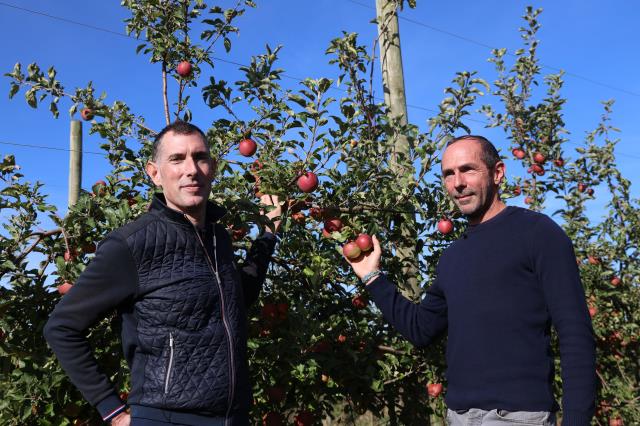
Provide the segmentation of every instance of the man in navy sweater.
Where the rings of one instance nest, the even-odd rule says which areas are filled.
[[[517,207],[507,207],[500,199],[498,190],[506,169],[493,145],[485,137],[469,135],[454,139],[447,146],[442,158],[442,173],[447,192],[468,220],[469,225],[462,237],[445,250],[438,263],[436,277],[420,304],[416,304],[401,296],[395,286],[379,270],[381,251],[379,241],[374,237],[374,250],[359,261],[350,262],[355,272],[365,283],[374,301],[387,321],[416,346],[425,347],[447,330],[447,372],[448,388],[445,398],[448,408],[447,419],[449,425],[555,425],[555,413],[559,408],[553,394],[554,360],[550,345],[550,326],[554,326],[559,336],[563,391],[562,426],[589,426],[595,407],[595,347],[592,327],[571,241],[558,225],[545,215]]]

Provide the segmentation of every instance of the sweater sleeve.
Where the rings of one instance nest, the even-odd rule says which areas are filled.
[[[56,306],[49,318],[44,330],[45,338],[72,382],[89,402],[97,408],[104,420],[108,420],[126,408],[120,399],[113,385],[98,365],[87,339],[88,329],[104,318],[119,305],[134,296],[137,286],[137,270],[128,248],[123,241],[115,237],[109,237],[99,245],[96,255],[69,291]]]
[[[589,425],[595,409],[596,389],[595,360],[595,344],[591,320],[589,314],[572,244],[569,238],[559,226],[549,218],[543,216],[534,227],[533,238],[533,259],[535,270],[542,287],[552,322],[559,336],[563,394],[563,425],[568,426]]]
[[[265,280],[267,271],[276,243],[276,237],[273,233],[266,232],[254,241],[244,261],[240,266],[239,270],[242,284],[246,307],[251,306],[257,299]]]
[[[425,296],[418,305],[401,295],[394,284],[385,277],[381,275],[366,286],[375,304],[381,311],[385,319],[401,334],[417,347],[423,347],[428,345],[446,329],[448,324],[446,300],[437,280],[426,290]]]

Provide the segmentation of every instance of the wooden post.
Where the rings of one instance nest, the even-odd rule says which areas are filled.
[[[376,0],[376,4],[380,51],[385,103],[389,109],[389,113],[392,118],[398,118],[402,126],[408,123],[398,21],[396,3],[389,0]],[[397,247],[397,256],[402,260],[404,279],[401,286],[401,292],[407,297],[417,301],[420,295],[420,290],[417,277],[418,273],[417,255],[415,250],[417,238],[415,227],[415,215],[403,214],[398,221],[402,238]],[[409,157],[412,148],[407,137],[400,134],[394,141],[393,151],[391,155],[390,167],[400,185],[412,185],[415,171]],[[402,208],[406,210],[411,210],[411,203],[406,203]]]
[[[68,206],[70,207],[77,203],[79,197],[82,177],[82,122],[78,120],[72,120],[70,124],[70,144],[69,167],[68,192]]]
[[[401,117],[402,124],[407,124],[407,111],[400,41],[399,28],[396,7],[394,1],[384,0],[376,0],[380,55],[384,88],[384,95],[385,103],[390,109],[392,117]],[[409,152],[408,143],[404,137],[404,144],[397,142],[396,149],[405,154]]]

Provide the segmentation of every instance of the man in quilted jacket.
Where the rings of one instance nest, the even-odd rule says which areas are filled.
[[[225,228],[217,222],[225,215],[225,209],[208,201],[215,167],[204,133],[194,125],[177,121],[161,131],[155,139],[152,158],[147,165],[147,173],[163,193],[154,196],[148,212],[132,222],[112,232],[100,243],[95,257],[54,310],[45,328],[45,337],[72,381],[105,420],[114,425],[247,425],[251,395],[247,367],[246,342],[246,310],[257,300],[276,241],[272,232],[265,232],[255,240],[242,265],[236,269],[231,240]],[[131,371],[131,388],[126,405],[96,360],[86,337],[89,328],[115,311],[121,320],[123,352]],[[265,215],[272,220],[274,233],[278,229],[281,210],[277,197],[266,195],[260,200],[268,210]]]

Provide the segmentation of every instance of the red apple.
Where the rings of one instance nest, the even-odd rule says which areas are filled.
[[[300,411],[295,417],[295,426],[312,426],[315,420],[314,417],[312,413],[308,411]]]
[[[533,201],[534,201],[532,197],[529,196],[525,197],[524,202],[524,203],[528,205],[533,203]]]
[[[588,310],[589,312],[590,317],[592,317],[592,318],[596,315],[598,311],[597,307],[593,306],[589,306]]]
[[[72,288],[73,284],[69,282],[64,282],[64,283],[58,286],[57,285],[57,290],[59,293],[59,294],[63,295],[65,294]]]
[[[100,180],[96,182],[95,182],[92,188],[94,195],[98,196],[102,196],[106,194],[106,188],[107,184],[104,180]]]
[[[256,142],[251,139],[247,138],[248,139],[243,139],[239,144],[239,151],[243,156],[247,157],[251,156],[255,153],[257,149],[257,145]]]
[[[297,180],[297,184],[300,190],[307,193],[314,191],[318,186],[318,179],[315,173],[311,172],[306,172],[299,176]]]
[[[338,218],[331,218],[333,219],[329,219],[324,222],[324,229],[325,229],[330,233],[334,232],[338,232],[342,229],[343,225],[342,221]]]
[[[577,190],[582,193],[583,192],[587,189],[587,185],[584,183],[580,182],[579,184],[578,182]]]
[[[92,120],[94,117],[94,113],[92,109],[88,108],[83,108],[80,114],[83,120],[86,121]]]
[[[523,159],[526,155],[525,151],[523,149],[519,148],[514,148],[512,151],[512,153],[515,157],[519,159]]]
[[[263,164],[259,160],[255,160],[251,165],[250,168],[251,172],[256,172],[262,169],[263,168]]]
[[[565,162],[564,163],[564,159],[562,157],[558,157],[558,158],[554,160],[554,164],[558,167],[563,167]]]
[[[70,262],[76,259],[76,254],[75,250],[71,249],[66,251],[65,251],[63,256],[65,261],[66,262]]]
[[[541,165],[545,163],[546,159],[546,158],[542,153],[538,152],[537,152],[533,155],[533,159],[536,163]]]
[[[619,277],[615,276],[611,278],[610,283],[615,287],[616,287],[621,283],[621,279]]]
[[[360,234],[356,239],[355,241],[358,246],[362,252],[367,252],[373,249],[373,241],[371,237],[367,234]]]
[[[512,194],[515,196],[519,196],[521,193],[521,187],[518,185],[513,188]]]
[[[306,217],[304,213],[300,212],[296,212],[292,214],[291,217],[294,221],[298,223],[303,224],[306,222]]]
[[[624,426],[624,422],[623,422],[622,418],[618,417],[614,417],[616,418],[611,418],[609,421],[609,426]]]
[[[454,227],[452,222],[451,220],[447,218],[443,218],[438,222],[437,227],[438,231],[444,235],[446,235],[452,232]]]
[[[309,209],[309,213],[312,218],[318,221],[322,219],[324,215],[323,209],[316,207],[312,207]]]
[[[348,259],[353,260],[358,258],[361,254],[361,250],[358,246],[354,241],[350,241],[343,246],[343,253]]]
[[[442,392],[443,387],[441,383],[431,383],[427,385],[427,391],[429,396],[434,397],[434,398],[439,396]]]
[[[592,196],[594,195],[594,189],[592,188],[588,188],[586,191],[587,195]]]
[[[267,413],[263,416],[262,421],[263,426],[283,426],[285,423],[282,415],[279,413],[271,411]]]
[[[182,77],[187,77],[191,75],[192,70],[192,66],[190,62],[186,61],[181,61],[178,65],[176,69],[177,73]]]
[[[596,265],[600,264],[600,259],[597,257],[592,255],[588,255],[588,263],[592,265]]]
[[[246,236],[248,232],[248,228],[244,226],[242,226],[238,228],[231,228],[232,238],[234,241],[238,241],[242,239]]]
[[[120,392],[119,396],[122,401],[126,401],[128,398],[128,393],[127,391],[124,391]]]
[[[531,173],[534,173],[540,176],[544,175],[546,173],[545,172],[544,168],[540,165],[536,163],[536,164],[531,165],[529,169],[527,170]]]
[[[331,233],[330,233],[325,229],[322,230],[322,235],[324,238],[331,239],[332,237]]]
[[[367,298],[363,295],[360,294],[355,296],[352,299],[352,305],[357,309],[364,309],[368,306],[368,302]]]
[[[340,343],[345,343],[347,339],[347,337],[345,335],[341,334],[337,337],[337,341]]]

